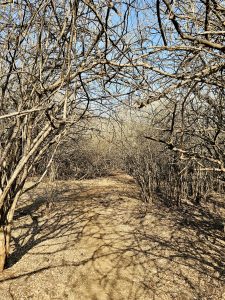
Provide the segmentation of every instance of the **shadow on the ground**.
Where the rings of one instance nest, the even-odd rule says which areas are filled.
[[[75,187],[61,186],[60,190],[56,190],[52,199],[42,194],[32,200],[28,198],[27,203],[18,209],[15,216],[17,234],[13,236],[14,251],[9,258],[8,267],[12,267],[16,263],[29,251],[37,247],[35,254],[52,254],[70,249],[84,240],[90,239],[93,246],[84,257],[77,261],[65,261],[54,263],[39,267],[32,271],[19,273],[1,281],[17,279],[57,268],[63,268],[72,267],[76,268],[85,265],[95,273],[95,279],[103,289],[107,290],[108,299],[122,299],[123,291],[120,291],[121,281],[130,290],[128,299],[153,299],[156,295],[163,300],[163,295],[168,295],[169,299],[210,299],[222,299],[222,291],[225,281],[225,236],[221,227],[222,221],[210,212],[200,207],[187,206],[177,209],[165,207],[163,205],[146,207],[142,202],[131,205],[127,205],[135,187],[133,182],[129,182],[130,189],[116,188],[112,186],[101,188],[94,188],[77,183]],[[37,245],[51,242],[55,243],[56,249],[50,252],[48,247],[39,253]],[[59,240],[66,237],[68,243]],[[71,278],[71,290],[74,285]],[[122,183],[122,179],[118,178],[118,182]],[[88,282],[85,288],[89,288]]]

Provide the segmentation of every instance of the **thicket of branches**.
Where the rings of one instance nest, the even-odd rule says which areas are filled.
[[[196,161],[200,171],[215,172],[224,179],[225,167],[225,153],[224,149],[225,129],[224,89],[225,27],[225,11],[224,2],[215,0],[177,1],[157,0],[154,7],[149,1],[143,13],[148,21],[147,13],[154,10],[157,16],[158,29],[160,36],[157,45],[153,42],[147,55],[143,54],[142,64],[152,68],[151,79],[153,84],[146,83],[146,92],[143,97],[140,108],[158,99],[161,103],[160,110],[154,124],[158,128],[160,135],[153,135],[146,133],[147,138],[160,142],[175,152],[180,159],[187,162],[191,160]],[[153,32],[155,28],[153,21],[149,20],[152,27],[141,26],[142,30],[140,34],[144,39],[143,46],[150,45],[149,32]]]
[[[198,194],[205,194],[208,189],[204,182],[214,189],[219,189],[225,173],[225,116],[224,93],[225,47],[225,6],[221,0],[181,0],[177,1],[159,0],[128,0],[116,3],[106,0],[67,0],[59,1],[44,0],[6,1],[0,4],[0,135],[0,272],[4,267],[6,259],[9,254],[10,235],[14,213],[18,199],[25,191],[24,186],[27,179],[37,168],[40,176],[35,185],[47,174],[55,155],[61,151],[60,156],[69,155],[80,160],[79,169],[83,169],[82,162],[97,150],[95,148],[86,155],[79,145],[85,144],[85,139],[80,139],[76,144],[80,152],[80,156],[72,150],[65,151],[68,142],[67,137],[70,132],[85,132],[92,117],[111,115],[120,103],[125,103],[127,107],[133,106],[141,110],[153,110],[146,117],[150,126],[145,128],[136,141],[143,147],[132,146],[134,154],[127,156],[127,167],[137,179],[142,187],[144,181],[143,198],[152,198],[152,191],[165,189],[170,198],[178,204],[183,194],[192,195],[198,202]],[[134,165],[139,166],[140,176],[131,171]],[[118,141],[118,150],[126,144]],[[100,163],[108,160],[107,155]],[[67,165],[67,157],[62,160]],[[69,176],[63,172],[60,176]]]
[[[222,194],[225,192],[225,187],[223,177],[216,172],[206,170],[202,170],[202,166],[197,158],[187,159],[182,159],[169,147],[163,143],[159,143],[150,139],[146,138],[146,131],[150,135],[160,139],[161,133],[154,125],[159,116],[159,107],[154,109],[152,108],[146,109],[145,112],[132,109],[128,112],[127,108],[116,112],[115,118],[111,118],[107,120],[96,119],[91,132],[89,131],[76,139],[69,139],[60,146],[55,158],[53,166],[54,166],[55,178],[62,179],[75,178],[79,179],[86,178],[95,178],[99,176],[105,176],[116,170],[123,170],[134,177],[140,187],[141,196],[144,202],[164,201],[166,205],[181,205],[186,203],[187,199],[198,205],[205,201],[207,197],[215,193]],[[199,142],[197,139],[193,144]],[[45,164],[41,163],[40,168]]]
[[[76,128],[84,118],[87,111],[94,111],[96,116],[101,114],[122,100],[128,89],[128,83],[132,83],[132,78],[125,68],[124,63],[132,61],[132,57],[128,57],[128,53],[132,53],[134,48],[132,39],[128,37],[132,30],[127,24],[130,12],[132,8],[130,1],[124,2],[122,12],[118,11],[111,2],[105,1],[68,0],[60,1],[42,0],[33,0],[25,1],[18,1],[7,1],[0,4],[0,68],[1,72],[0,81],[0,133],[1,137],[0,160],[0,271],[2,270],[9,252],[12,222],[17,202],[21,194],[25,192],[24,184],[36,165],[45,157],[45,166],[39,180],[34,184],[38,184],[48,171],[58,147],[71,128]],[[132,92],[132,86],[128,90]]]
[[[79,179],[77,180],[95,178],[110,175],[115,170],[122,166],[119,164],[118,157],[114,156],[117,151],[117,147],[113,142],[109,140],[109,134],[102,135],[98,130],[92,133],[83,133],[79,136],[72,134],[73,138],[66,138],[58,149],[54,157],[54,159],[49,169],[47,176],[47,180],[58,180]],[[46,162],[50,158],[44,157],[36,166],[33,172],[32,176],[40,176],[44,170]]]
[[[147,141],[144,137],[144,132],[142,132],[142,136],[139,135],[140,131],[136,137],[136,146],[131,147],[127,147],[123,150],[124,156],[124,169],[135,178],[140,188],[143,201],[150,202],[163,201],[166,205],[171,206],[175,205],[179,206],[186,203],[189,200],[197,205],[201,202],[204,202],[209,195],[217,193],[223,194],[225,192],[224,183],[217,174],[210,172],[201,169],[197,160],[184,161],[179,159],[179,157],[164,145],[156,143],[152,141]]]

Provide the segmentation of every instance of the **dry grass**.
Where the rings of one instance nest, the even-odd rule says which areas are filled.
[[[57,182],[57,186],[49,186],[45,183],[25,197],[21,203],[16,213],[13,236],[13,251],[9,263],[9,267],[0,277],[0,299],[41,299],[114,300],[158,300],[187,299],[216,300],[225,299],[225,274],[224,269],[225,255],[224,251],[225,237],[222,231],[214,226],[212,215],[204,209],[186,206],[185,210],[176,210],[159,205],[152,205],[147,207],[140,202],[136,185],[130,177],[122,174],[111,177],[93,180]]]

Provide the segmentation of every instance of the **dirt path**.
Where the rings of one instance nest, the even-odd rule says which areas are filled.
[[[146,207],[138,199],[138,191],[136,186],[129,176],[118,174],[112,177],[94,180],[63,182],[58,182],[58,187],[50,192],[44,183],[35,193],[31,192],[17,211],[13,236],[14,243],[17,247],[10,260],[10,266],[0,277],[0,300],[45,299],[108,300],[158,300],[187,299],[216,300],[225,299],[225,277],[224,266],[225,256],[224,252],[225,240],[224,235],[221,231],[211,228],[199,211],[195,216],[195,222],[187,217],[187,211],[173,212],[169,208],[152,206]]]

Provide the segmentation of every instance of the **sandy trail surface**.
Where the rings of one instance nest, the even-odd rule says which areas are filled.
[[[200,209],[193,212],[193,208],[178,211],[161,205],[143,205],[139,198],[138,189],[131,177],[123,174],[116,174],[110,177],[92,180],[58,182],[53,185],[44,183],[34,191],[29,192],[21,201],[15,216],[12,253],[9,263],[9,268],[0,275],[0,300],[44,299],[111,300],[164,300],[181,299],[217,300],[225,299],[225,240],[224,233],[220,230],[211,226],[210,215],[203,213]]]

